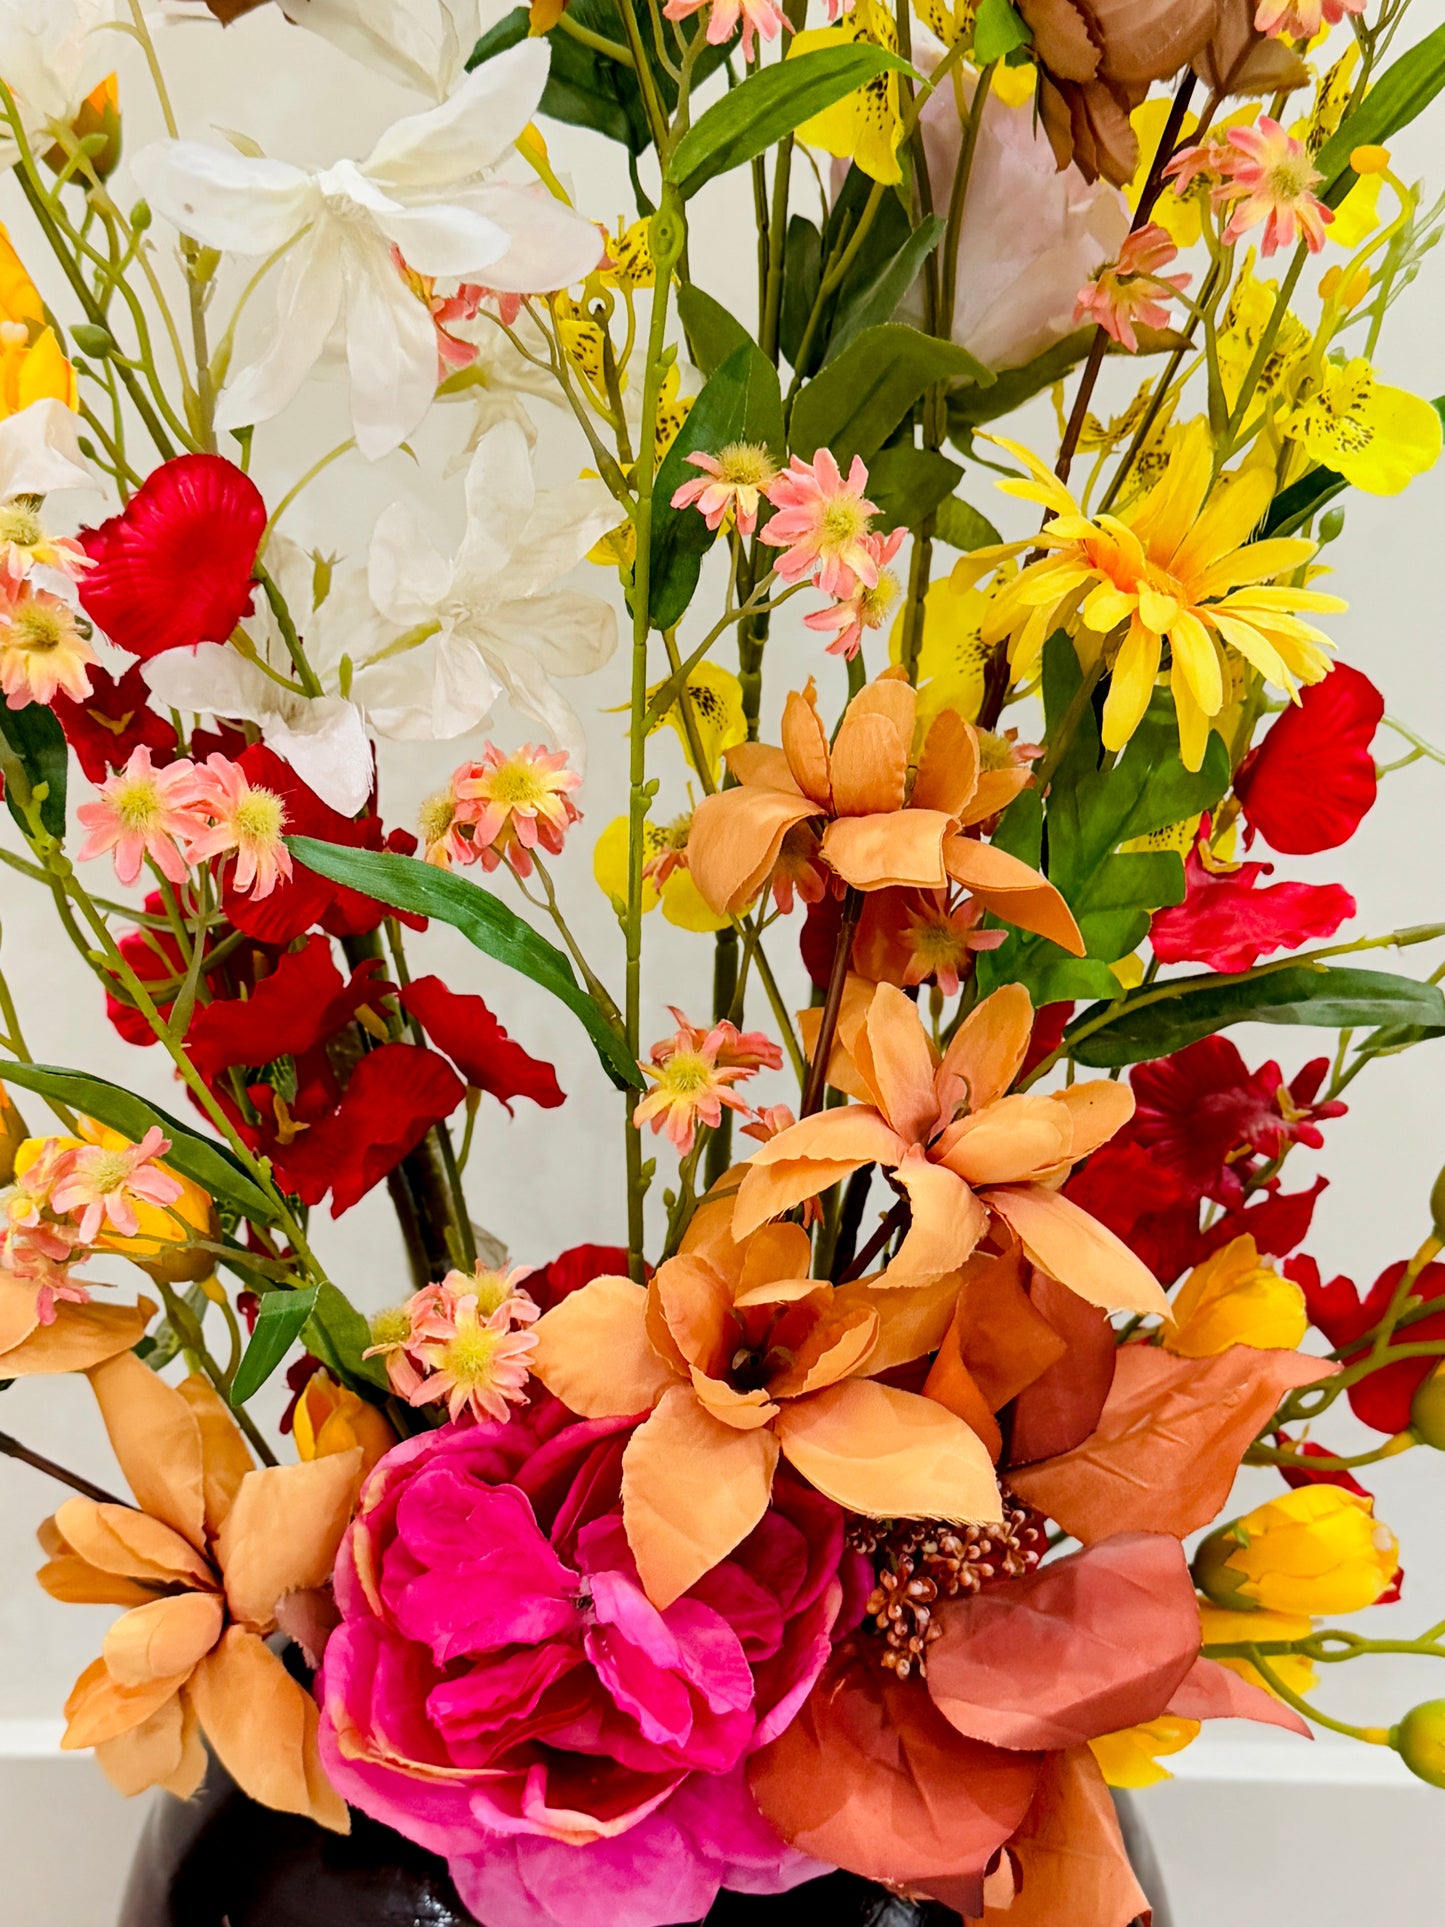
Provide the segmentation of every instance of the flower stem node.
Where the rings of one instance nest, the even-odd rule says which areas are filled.
[[[1414,1707],[1390,1733],[1389,1742],[1412,1773],[1434,1787],[1445,1788],[1445,1700],[1433,1700]]]

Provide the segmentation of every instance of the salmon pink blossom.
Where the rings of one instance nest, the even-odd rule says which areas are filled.
[[[460,817],[470,822],[473,852],[490,872],[504,860],[521,879],[531,876],[534,865],[532,852],[539,847],[553,855],[561,853],[565,833],[582,816],[567,794],[580,785],[581,777],[567,766],[567,753],[527,744],[509,757],[488,741],[481,760],[458,770],[451,781]]]
[[[776,563],[779,576],[789,584],[809,577],[825,593],[838,597],[850,596],[857,581],[872,589],[877,584],[880,565],[868,540],[877,506],[864,497],[869,471],[855,454],[845,481],[831,452],[823,447],[809,463],[794,455],[768,491],[776,512],[762,532],[762,541],[784,551]]]
[[[740,536],[749,537],[754,534],[760,505],[779,474],[766,446],[736,441],[725,446],[715,456],[698,450],[684,459],[703,474],[682,484],[671,497],[671,506],[676,510],[695,505],[703,515],[708,529],[717,531],[730,514]]]
[[[155,770],[149,748],[142,744],[134,749],[123,770],[100,785],[98,800],[83,804],[77,812],[79,820],[91,833],[78,853],[82,861],[113,852],[117,878],[124,884],[134,884],[147,858],[173,883],[183,883],[188,873],[186,849],[204,825],[192,806],[194,765],[185,759]]]
[[[33,703],[50,704],[59,693],[79,702],[91,692],[90,670],[97,661],[71,607],[58,596],[34,586],[27,578],[17,584],[7,577],[0,591],[0,686],[10,710],[20,710]]]
[[[776,0],[668,0],[662,11],[669,20],[685,20],[710,5],[711,10],[706,33],[707,43],[718,46],[729,40],[741,21],[742,29],[740,44],[744,57],[751,60],[757,35],[767,42],[773,42],[789,23]]]
[[[1115,261],[1104,265],[1080,291],[1073,315],[1076,323],[1089,317],[1130,354],[1139,351],[1134,323],[1157,329],[1168,327],[1170,316],[1164,304],[1171,290],[1182,292],[1189,284],[1190,275],[1164,276],[1162,270],[1176,259],[1178,249],[1163,228],[1152,222],[1128,235]]]
[[[742,1113],[750,1107],[730,1088],[763,1068],[781,1068],[781,1050],[762,1033],[741,1033],[727,1020],[708,1030],[689,1024],[680,1009],[670,1009],[678,1027],[674,1036],[656,1043],[641,1068],[656,1083],[634,1110],[634,1122],[639,1128],[649,1120],[655,1133],[665,1130],[682,1156],[692,1149],[698,1122],[712,1129],[720,1123],[723,1106]]]
[[[189,852],[192,863],[235,853],[236,862],[231,888],[260,900],[271,894],[281,880],[292,876],[292,859],[282,839],[288,820],[285,804],[275,790],[252,784],[242,767],[216,752],[195,769],[191,783],[192,803],[198,814],[211,820],[197,835]]]
[[[848,593],[836,600],[832,606],[805,616],[805,626],[818,633],[835,632],[826,653],[851,661],[861,648],[864,631],[881,628],[900,590],[895,576],[884,566],[895,557],[906,532],[900,527],[887,535],[871,534],[863,538],[873,566],[875,580],[870,584],[859,575]]]
[[[135,1200],[167,1207],[182,1197],[184,1189],[180,1181],[156,1163],[170,1148],[170,1142],[157,1126],[152,1126],[139,1142],[115,1149],[101,1144],[83,1144],[66,1152],[49,1200],[56,1212],[80,1213],[79,1241],[92,1244],[106,1223],[124,1237],[135,1237],[139,1228]]]
[[[1255,31],[1279,39],[1313,41],[1322,28],[1337,25],[1346,15],[1358,17],[1364,14],[1366,0],[1261,0],[1254,18]]]
[[[372,1325],[375,1342],[365,1356],[383,1356],[393,1391],[416,1407],[446,1399],[450,1417],[455,1420],[466,1410],[477,1420],[507,1421],[510,1404],[526,1403],[525,1387],[536,1337],[514,1328],[535,1324],[541,1309],[521,1286],[532,1270],[522,1266],[490,1271],[479,1265],[470,1276],[454,1269],[442,1281],[424,1286],[401,1306],[379,1315]]]
[[[1181,193],[1200,177],[1210,182],[1210,205],[1230,215],[1221,239],[1232,246],[1254,227],[1265,224],[1259,252],[1267,258],[1281,248],[1292,249],[1301,233],[1311,253],[1320,251],[1335,214],[1311,191],[1323,180],[1301,141],[1289,135],[1272,117],[1263,114],[1255,125],[1230,127],[1223,138],[1184,149],[1165,169]]]
[[[21,496],[0,504],[0,576],[14,585],[31,574],[37,566],[47,567],[74,580],[89,566],[89,559],[75,538],[54,536],[41,523],[33,497]]]

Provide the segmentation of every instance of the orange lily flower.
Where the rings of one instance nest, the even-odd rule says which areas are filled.
[[[831,749],[817,707],[814,683],[787,696],[780,748],[749,742],[726,752],[738,786],[703,799],[694,814],[688,849],[689,868],[705,900],[719,914],[734,914],[754,898],[774,870],[790,829],[823,818],[821,858],[843,883],[865,892],[898,886],[938,891],[952,879],[992,912],[1081,956],[1084,948],[1074,917],[1052,883],[1018,859],[962,832],[998,813],[1032,779],[1026,768],[982,769],[977,731],[953,710],[934,719],[915,769],[911,764],[919,697],[899,669],[886,671],[852,698]]]
[[[885,1290],[877,1278],[839,1287],[809,1277],[810,1240],[799,1225],[771,1225],[740,1242],[729,1235],[727,1206],[715,1203],[698,1211],[677,1255],[662,1265],[646,1290],[622,1277],[601,1277],[571,1294],[538,1322],[534,1373],[574,1411],[588,1418],[647,1413],[623,1457],[622,1500],[627,1535],[648,1597],[664,1609],[742,1541],[765,1514],[780,1454],[805,1479],[840,1505],[864,1514],[998,1522],[1003,1512],[990,1455],[974,1431],[942,1403],[879,1382],[876,1376],[935,1349],[945,1338],[961,1282],[953,1275],[911,1291]]]
[[[887,1284],[917,1286],[960,1268],[996,1218],[1033,1264],[1097,1307],[1168,1315],[1168,1302],[1153,1275],[1118,1238],[1056,1190],[1074,1164],[1112,1136],[1133,1115],[1133,1093],[1121,1083],[1091,1080],[1045,1096],[1008,1092],[1027,1050],[1034,1013],[1023,986],[1007,985],[979,1004],[959,1028],[940,1062],[914,1003],[893,985],[880,984],[865,1003],[860,993],[844,1000],[828,1081],[862,1102],[817,1113],[776,1136],[751,1156],[736,1198],[732,1233],[740,1238],[870,1163],[878,1163],[911,1204],[912,1224],[886,1275]]]
[[[47,1591],[60,1600],[127,1607],[105,1636],[102,1656],[83,1672],[66,1703],[65,1749],[93,1748],[106,1776],[126,1795],[159,1785],[185,1798],[197,1790],[206,1771],[201,1732],[227,1770],[252,1799],[344,1833],[349,1824],[346,1806],[327,1779],[317,1751],[317,1705],[265,1643],[284,1600],[325,1586],[354,1502],[362,1455],[356,1450],[293,1466],[256,1469],[232,1416],[210,1385],[197,1375],[172,1388],[129,1353],[89,1373],[113,1448],[136,1496],[137,1508],[73,1497],[40,1530],[49,1561],[37,1575]]]

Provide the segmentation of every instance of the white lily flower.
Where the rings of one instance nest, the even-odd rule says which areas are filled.
[[[446,98],[464,73],[466,61],[483,33],[509,10],[506,0],[281,0],[282,11],[296,24],[317,33],[347,55],[407,87],[439,101]]]
[[[339,317],[344,328],[356,445],[371,459],[393,450],[417,427],[433,398],[438,370],[432,313],[395,267],[392,248],[421,276],[477,280],[500,291],[549,291],[585,277],[601,256],[599,230],[544,191],[484,178],[530,121],[545,84],[551,52],[541,40],[527,40],[468,76],[443,105],[393,124],[362,163],[343,159],[318,172],[186,141],[157,142],[134,159],[134,178],[153,207],[186,234],[221,251],[264,255],[284,250],[274,323],[262,356],[227,381],[216,417],[219,427],[234,428],[271,419],[289,403],[320,356]]]
[[[448,477],[465,469],[484,435],[501,421],[513,422],[522,429],[530,449],[536,447],[537,427],[523,397],[544,401],[560,409],[566,404],[549,370],[528,360],[496,323],[480,315],[466,327],[465,337],[476,349],[475,358],[449,378],[441,392],[445,398],[472,402],[475,411],[464,448],[446,467]],[[530,316],[523,312],[517,316],[513,331],[540,355],[545,355],[545,340]]]
[[[78,417],[57,398],[39,399],[0,421],[0,501],[19,495],[43,495],[63,489],[103,490],[103,480],[82,454],[78,443]]]
[[[267,545],[267,564],[305,640],[308,660],[329,692],[313,698],[296,694],[268,675],[262,663],[291,677],[295,671],[269,606],[264,604],[246,626],[261,661],[250,660],[229,643],[171,650],[143,664],[144,681],[163,706],[209,719],[240,720],[259,725],[263,739],[328,806],[349,817],[365,806],[374,785],[373,753],[365,723],[357,705],[336,693],[339,644],[352,638],[369,618],[362,578],[336,578],[322,602],[313,604],[314,567],[310,555],[275,535]]]
[[[0,76],[14,97],[25,134],[32,145],[49,144],[58,129],[70,127],[90,90],[114,67],[118,46],[114,34],[97,35],[96,29],[116,21],[116,0],[0,0]],[[19,153],[7,127],[0,131],[0,167],[13,166]]]
[[[455,558],[444,559],[412,510],[398,503],[381,515],[373,534],[369,570],[371,602],[401,634],[357,666],[353,690],[378,734],[409,740],[447,740],[479,727],[503,692],[517,709],[539,723],[549,744],[577,755],[584,743],[578,718],[553,685],[553,678],[586,675],[604,665],[617,645],[616,617],[610,605],[593,595],[554,586],[618,520],[618,507],[601,481],[582,480],[553,491],[536,490],[524,432],[515,423],[503,421],[482,437],[465,479],[467,526]]]

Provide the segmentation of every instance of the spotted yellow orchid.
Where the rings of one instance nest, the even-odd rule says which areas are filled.
[[[1379,382],[1368,360],[1361,357],[1342,364],[1329,361],[1300,385],[1295,405],[1277,421],[1282,434],[1301,444],[1312,462],[1335,470],[1354,486],[1373,494],[1394,495],[1438,460],[1442,444],[1442,419],[1432,403],[1406,390]]]
[[[797,138],[807,145],[854,162],[864,174],[884,185],[898,184],[903,177],[896,153],[902,137],[898,75],[888,71],[797,127]],[[789,58],[831,47],[847,45],[862,40],[897,52],[897,31],[890,13],[876,0],[859,0],[850,16],[835,26],[798,32],[792,39]]]
[[[661,905],[664,919],[678,928],[709,934],[728,927],[731,919],[713,912],[703,899],[685,861],[686,846],[691,831],[692,815],[691,811],[665,823],[650,818],[644,827],[644,873],[642,907],[645,914]],[[628,820],[624,815],[611,822],[598,838],[593,855],[594,878],[621,918],[625,915],[628,889]]]
[[[654,727],[669,726],[677,735],[690,764],[698,767],[693,745],[693,732],[707,768],[706,775],[712,783],[720,781],[725,753],[747,739],[747,725],[742,696],[742,687],[737,677],[719,665],[704,661],[690,670],[685,691],[690,718],[684,715],[681,704],[674,700]],[[649,704],[656,697],[661,683],[648,691]]]

